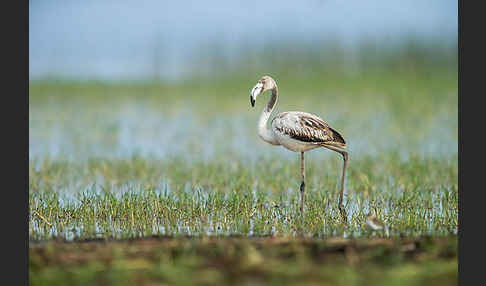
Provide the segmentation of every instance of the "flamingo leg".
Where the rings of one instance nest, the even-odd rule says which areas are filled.
[[[341,182],[341,189],[339,199],[339,209],[345,223],[347,223],[347,215],[344,208],[343,203],[344,184],[345,178],[346,167],[348,158],[348,153],[346,152],[339,152],[342,154],[343,158],[343,170]]]
[[[302,180],[300,188],[301,196],[301,212],[305,211],[304,210],[305,190],[305,171],[304,156],[304,152],[301,152],[301,170]]]
[[[343,201],[344,186],[346,169],[347,163],[349,156],[347,151],[341,149],[334,146],[327,145],[323,145],[323,147],[325,147],[331,150],[335,151],[339,153],[343,156],[343,169],[341,181],[341,188],[339,198],[339,203],[338,207],[341,215],[343,219],[344,223],[347,223],[347,216],[346,212],[344,208]]]

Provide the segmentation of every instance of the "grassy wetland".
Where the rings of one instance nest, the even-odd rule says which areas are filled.
[[[248,68],[248,73],[230,72],[212,77],[202,76],[181,82],[79,82],[48,80],[29,82],[29,205],[30,277],[32,285],[75,284],[115,285],[156,282],[167,284],[281,284],[295,279],[312,284],[327,281],[328,285],[421,285],[432,281],[453,285],[457,284],[458,175],[457,66],[448,62],[444,63],[428,54],[410,53],[374,65],[363,60],[363,68],[352,73],[304,59],[284,66],[275,60],[271,69]],[[253,110],[249,103],[249,90],[264,73],[274,77],[279,87],[278,111],[302,110],[319,115],[344,136],[350,152],[345,191],[345,205],[349,223],[343,224],[337,206],[342,161],[340,155],[325,149],[316,149],[306,153],[306,202],[304,215],[299,212],[300,154],[262,142],[257,136],[256,123],[268,97],[260,96]],[[374,212],[389,230],[372,232],[366,226],[366,214]]]

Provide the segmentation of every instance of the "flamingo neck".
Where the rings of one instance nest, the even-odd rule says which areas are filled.
[[[280,145],[276,139],[273,132],[267,128],[267,123],[277,102],[278,96],[278,94],[277,87],[273,87],[271,97],[267,104],[267,105],[261,114],[258,123],[258,134],[262,140],[269,143],[273,145]]]

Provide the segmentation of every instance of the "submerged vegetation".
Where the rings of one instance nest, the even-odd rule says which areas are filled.
[[[50,239],[133,238],[157,235],[226,235],[239,234],[249,236],[269,235],[327,237],[339,235],[358,237],[369,234],[364,224],[368,212],[376,212],[379,217],[389,227],[391,236],[449,235],[457,233],[457,157],[445,162],[439,159],[411,158],[406,161],[401,160],[398,155],[389,154],[372,158],[366,157],[355,160],[347,178],[347,198],[345,202],[348,213],[348,225],[343,225],[337,208],[340,158],[334,158],[323,164],[314,160],[308,162],[309,191],[307,195],[305,214],[301,215],[299,207],[298,158],[284,165],[277,157],[244,164],[236,156],[208,162],[191,162],[176,158],[165,161],[143,159],[136,157],[124,160],[111,160],[91,159],[86,163],[45,161],[37,170],[31,168],[30,221],[30,239]],[[72,191],[76,185],[80,187],[79,192]]]

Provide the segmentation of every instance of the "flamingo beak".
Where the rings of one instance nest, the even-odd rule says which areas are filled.
[[[263,88],[263,84],[259,82],[253,88],[250,94],[250,102],[252,106],[253,107],[254,107],[257,96],[260,94]]]

